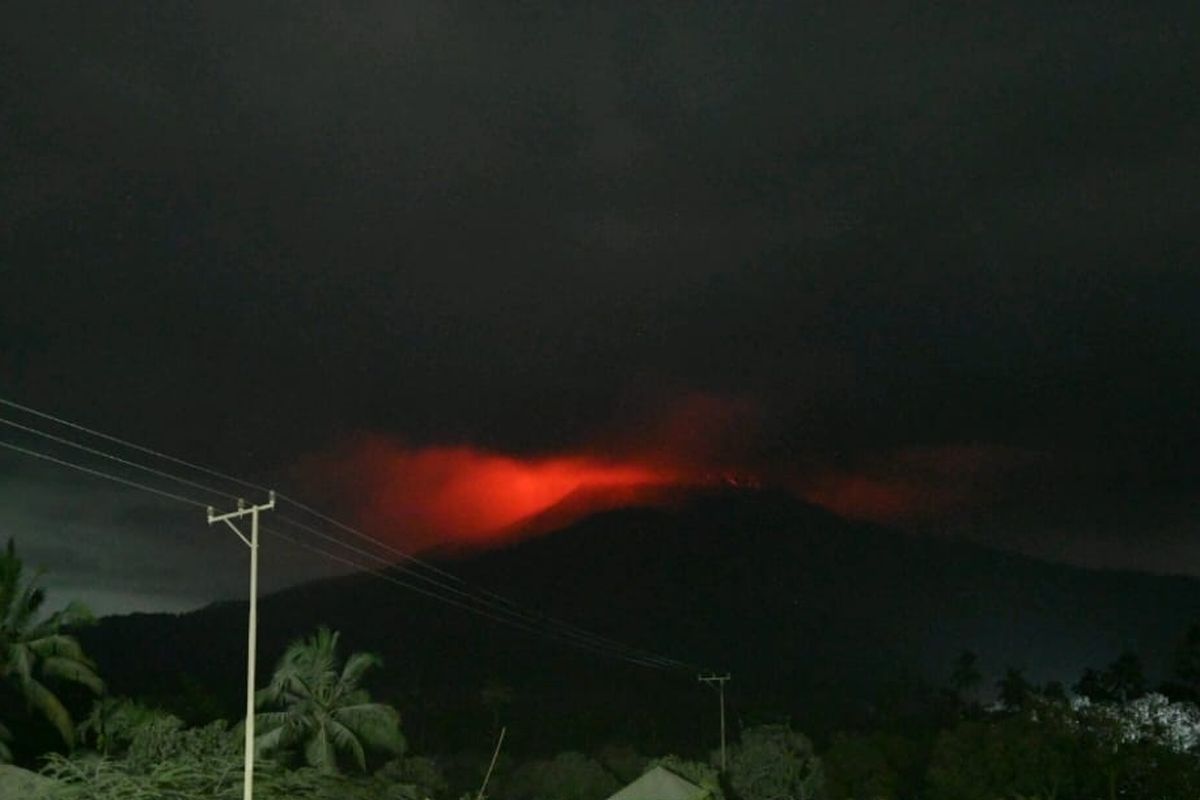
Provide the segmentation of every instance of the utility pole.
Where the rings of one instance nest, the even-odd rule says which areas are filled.
[[[247,680],[244,761],[243,800],[253,800],[255,689],[257,610],[257,597],[259,526],[259,512],[273,509],[275,505],[275,491],[270,491],[268,503],[246,507],[244,500],[238,499],[238,510],[218,515],[210,505],[207,510],[207,518],[209,525],[223,521],[250,549],[250,579],[249,602]],[[234,520],[250,516],[250,536],[248,537],[234,524]]]
[[[731,678],[731,674],[717,675],[713,672],[705,675],[699,675],[698,680],[709,685],[716,684],[719,691],[720,719],[721,765],[721,773],[725,772],[727,767],[725,711],[724,691],[725,685]]]

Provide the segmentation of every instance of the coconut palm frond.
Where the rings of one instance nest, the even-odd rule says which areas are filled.
[[[254,741],[255,754],[267,755],[291,745],[294,740],[294,734],[287,724],[278,724],[262,733],[256,734]]]
[[[328,732],[324,727],[320,727],[309,740],[305,747],[305,759],[308,764],[324,773],[337,773],[336,751]]]
[[[81,645],[74,637],[59,633],[50,633],[36,638],[31,637],[27,644],[35,654],[43,658],[58,656],[64,657],[91,665],[93,664],[85,655]]]
[[[0,655],[4,659],[3,672],[17,687],[22,694],[26,694],[26,689],[34,679],[34,657],[27,644],[20,642],[14,642],[9,644],[6,652]]]
[[[14,541],[10,538],[0,557],[0,679],[13,687],[31,709],[35,709],[47,718],[69,746],[74,743],[75,726],[62,703],[43,681],[49,678],[80,684],[99,694],[104,688],[93,663],[86,656],[76,639],[62,632],[63,628],[91,620],[91,614],[80,604],[72,604],[61,610],[43,617],[41,613],[47,595],[40,585],[41,571],[27,572],[16,553]]]
[[[406,742],[400,727],[400,716],[392,707],[382,704],[369,703],[338,709],[333,715],[334,719],[354,732],[361,741],[377,750],[397,755],[403,753],[406,748]]]
[[[25,690],[26,697],[30,704],[40,712],[51,724],[57,731],[64,742],[69,747],[73,747],[75,739],[74,724],[68,711],[56,695],[38,681],[30,681]]]
[[[405,741],[400,733],[398,712],[388,706],[370,702],[370,696],[357,685],[370,669],[380,664],[379,657],[366,653],[354,653],[342,663],[337,654],[339,633],[321,627],[314,635],[294,642],[285,651],[267,688],[255,694],[257,707],[276,709],[259,713],[255,718],[262,727],[261,747],[281,749],[302,743],[305,761],[315,768],[328,772],[337,770],[337,755],[346,754],[361,770],[366,768],[366,751],[368,747],[391,753],[402,752]]]
[[[331,740],[337,750],[348,751],[361,772],[366,770],[366,759],[364,749],[357,732],[351,730],[336,720],[331,718],[327,721],[326,726]]]
[[[347,659],[340,677],[340,684],[347,686],[357,686],[369,670],[382,666],[382,660],[379,656],[369,653],[354,653]]]
[[[52,677],[82,685],[96,694],[102,694],[105,688],[104,683],[87,663],[70,658],[59,656],[52,656],[42,660],[40,665],[42,674],[47,677]]]

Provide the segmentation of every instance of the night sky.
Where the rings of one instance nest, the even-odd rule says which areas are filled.
[[[723,1],[681,4],[448,3],[444,2],[9,4],[0,31],[0,395],[237,475],[287,488],[409,547],[486,533],[489,525],[550,503],[588,482],[749,480],[783,487],[844,514],[1084,565],[1200,574],[1200,101],[1200,4],[1180,2],[744,3]],[[0,532],[49,569],[51,586],[89,599],[98,609],[181,608],[243,591],[239,547],[195,513],[7,452],[0,453]],[[454,508],[493,508],[515,479],[526,493],[513,509],[452,518],[420,504],[450,483]],[[272,563],[268,587],[316,573],[298,557]],[[37,440],[7,428],[0,439],[29,446]]]

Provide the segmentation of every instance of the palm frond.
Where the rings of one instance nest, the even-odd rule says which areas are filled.
[[[368,703],[354,706],[339,708],[332,713],[334,720],[346,727],[365,743],[376,749],[393,754],[402,753],[406,747],[406,742],[401,731],[399,713],[393,708],[384,704]]]
[[[256,707],[276,709],[260,712],[256,717],[262,728],[260,748],[282,749],[302,741],[305,762],[323,772],[336,772],[338,752],[348,753],[360,769],[366,769],[366,746],[396,753],[404,751],[404,738],[400,732],[398,712],[386,705],[371,703],[369,694],[358,686],[365,674],[381,662],[377,656],[367,653],[353,653],[343,663],[336,653],[340,635],[323,626],[312,636],[293,641],[280,659],[267,687],[256,693]]]
[[[276,692],[272,691],[272,687],[270,686],[256,690],[254,698],[255,708],[261,708],[275,703],[278,696]]]
[[[336,753],[328,732],[324,727],[319,727],[314,736],[310,738],[305,748],[305,759],[308,764],[324,773],[331,774],[337,772]]]
[[[294,739],[287,725],[281,724],[260,734],[256,734],[254,741],[254,750],[257,755],[267,755],[291,745]]]
[[[52,656],[41,660],[41,673],[46,677],[53,677],[72,682],[84,686],[96,694],[102,694],[104,690],[104,682],[99,678],[88,664],[74,659],[58,656]]]
[[[37,655],[41,657],[61,656],[90,664],[90,660],[85,656],[82,647],[74,637],[59,633],[48,633],[40,636],[29,635],[27,643],[31,650]]]
[[[39,584],[42,573],[38,570],[28,575],[16,553],[14,541],[10,538],[0,558],[0,677],[14,686],[31,708],[36,708],[48,719],[68,745],[73,745],[75,732],[70,716],[61,702],[39,678],[56,678],[80,684],[98,693],[102,692],[104,687],[92,664],[74,638],[61,633],[61,628],[90,620],[92,615],[82,606],[76,603],[39,620],[39,614],[47,596]]]
[[[341,674],[340,681],[348,690],[356,688],[366,673],[370,669],[382,666],[382,659],[374,654],[361,652],[352,654],[347,660]]]
[[[9,624],[14,630],[21,630],[29,627],[31,621],[37,614],[45,600],[45,591],[34,582],[38,576],[34,575],[17,595],[16,601],[10,611]]]
[[[295,715],[289,711],[279,711],[277,712],[263,712],[255,714],[255,723],[256,731],[270,731],[291,724]]]
[[[351,706],[346,706],[336,709],[333,714],[338,720],[353,727],[360,725],[399,725],[400,719],[399,713],[391,706],[381,703],[363,703]]]
[[[57,620],[59,624],[65,627],[77,626],[90,624],[95,622],[95,617],[89,608],[84,604],[78,601],[71,601],[65,608],[56,613]]]
[[[25,696],[32,706],[38,709],[54,727],[68,747],[74,747],[74,725],[69,713],[60,700],[47,688],[35,680],[31,680],[24,690]]]
[[[363,747],[355,733],[335,719],[330,719],[327,723],[330,737],[337,749],[349,751],[355,763],[361,771],[366,771],[366,761]]]
[[[27,645],[22,642],[11,643],[4,655],[5,663],[5,672],[10,678],[14,678],[20,690],[24,695],[28,686],[34,679],[34,658]]]

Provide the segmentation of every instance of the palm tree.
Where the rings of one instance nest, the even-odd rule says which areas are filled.
[[[366,769],[365,746],[395,754],[403,752],[405,744],[399,725],[399,714],[390,706],[370,702],[369,694],[358,686],[366,672],[382,663],[377,656],[366,653],[353,653],[340,669],[336,651],[339,635],[322,626],[313,637],[292,642],[279,662],[268,687],[256,693],[256,706],[279,709],[256,714],[256,752],[264,754],[302,746],[306,763],[326,773],[336,773],[338,752],[348,752],[361,771]]]
[[[91,615],[81,605],[74,603],[39,620],[39,613],[45,601],[45,591],[39,586],[40,572],[25,577],[24,565],[16,555],[14,541],[10,539],[0,559],[0,683],[9,685],[23,698],[29,707],[38,711],[51,723],[69,747],[74,744],[74,727],[69,712],[44,681],[57,679],[81,685],[100,695],[105,688],[95,671],[95,664],[86,657],[76,638],[62,632],[63,628],[91,620]],[[8,750],[0,747],[0,760]]]

